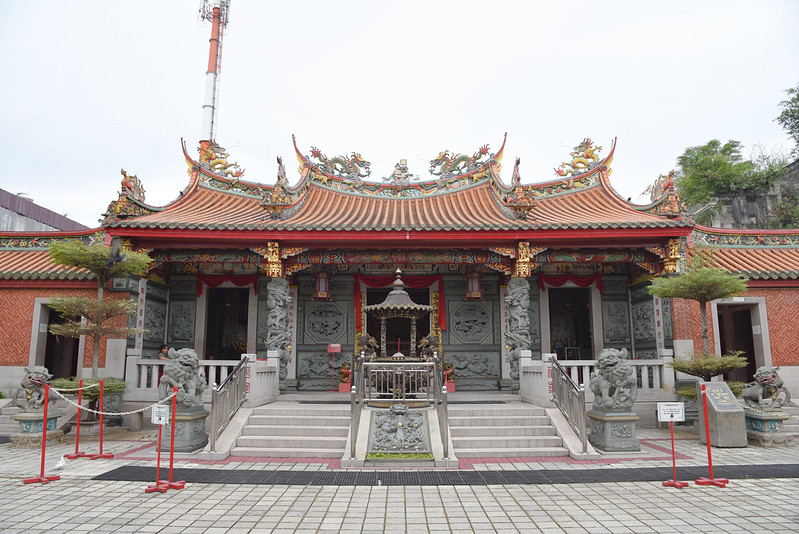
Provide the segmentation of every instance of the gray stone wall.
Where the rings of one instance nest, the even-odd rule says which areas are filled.
[[[170,281],[169,294],[169,307],[167,323],[167,344],[173,348],[194,348],[194,339],[197,303],[197,279],[193,276],[173,275]]]

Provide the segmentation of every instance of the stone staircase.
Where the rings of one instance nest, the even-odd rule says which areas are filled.
[[[519,402],[509,402],[493,404],[449,404],[448,409],[450,432],[454,454],[459,458],[490,457],[545,457],[568,456],[569,452],[565,447],[546,413],[546,409]]]
[[[236,442],[229,452],[232,456],[284,458],[293,457],[318,458],[342,458],[346,447],[350,422],[350,404],[310,403],[291,401],[278,401],[254,409]]]

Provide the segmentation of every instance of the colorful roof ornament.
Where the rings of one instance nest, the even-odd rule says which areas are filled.
[[[236,180],[243,176],[245,170],[240,168],[239,163],[228,163],[229,155],[223,147],[212,141],[201,141],[201,145],[198,149],[200,156],[199,163],[201,168],[211,171],[212,173],[222,177],[232,177]]]
[[[120,193],[117,200],[111,202],[103,215],[104,221],[115,220],[144,215],[158,211],[149,206],[144,203],[145,197],[145,190],[141,182],[136,175],[130,175],[123,169],[121,169],[122,176]]]
[[[472,172],[488,163],[480,161],[482,157],[489,154],[489,145],[486,144],[479,148],[471,157],[461,154],[450,154],[449,150],[442,151],[435,159],[429,161],[430,165],[429,173],[435,176],[441,176],[441,179],[446,179]]]
[[[370,169],[371,163],[363,158],[359,153],[353,152],[351,156],[337,156],[330,158],[323,154],[319,148],[311,147],[311,158],[316,159],[317,163],[310,162],[319,171],[328,176],[341,178],[358,181],[371,175]]]
[[[650,197],[652,204],[647,211],[656,214],[665,216],[671,218],[675,218],[685,214],[686,210],[685,203],[681,203],[674,179],[674,172],[673,170],[666,175],[660,175],[653,185],[650,188]]]
[[[395,166],[394,170],[388,178],[383,178],[383,181],[396,185],[408,185],[413,181],[417,181],[421,178],[417,175],[413,175],[409,171],[406,159],[401,159]]]
[[[584,173],[595,167],[599,161],[598,152],[602,147],[595,147],[590,138],[585,138],[582,143],[575,147],[571,153],[572,159],[571,163],[563,162],[555,171],[558,176],[576,176]]]

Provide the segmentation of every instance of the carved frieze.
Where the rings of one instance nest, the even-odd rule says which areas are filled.
[[[308,378],[333,377],[333,361],[331,355],[327,353],[305,353],[298,356],[298,360],[297,374],[298,378]],[[336,361],[337,367],[341,364]]]
[[[195,314],[196,302],[184,301],[171,302],[169,314],[169,330],[168,341],[172,343],[190,343],[194,341],[194,332]]]
[[[312,343],[329,343],[337,341],[346,334],[347,326],[346,315],[338,303],[334,302],[320,302],[309,305],[304,317],[304,330],[306,335]]]
[[[492,319],[490,310],[486,304],[481,302],[463,302],[454,305],[449,318],[450,327],[452,335],[462,343],[481,343],[487,338],[491,330]]]
[[[655,340],[655,332],[654,309],[652,299],[632,304],[632,309],[634,338],[636,342],[649,341]]]
[[[164,338],[166,307],[165,303],[154,301],[147,299],[144,314],[144,338],[147,340],[161,342]]]
[[[467,353],[447,352],[446,358],[447,362],[452,363],[455,370],[455,379],[460,383],[460,378],[495,378],[499,377],[499,360],[496,354],[488,353]]]
[[[629,343],[630,339],[629,318],[627,304],[625,301],[606,301],[602,302],[603,312],[604,343]]]

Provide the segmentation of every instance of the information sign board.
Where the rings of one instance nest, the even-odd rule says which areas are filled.
[[[685,417],[684,402],[657,402],[658,412],[658,422],[665,422],[670,421],[679,422],[685,422]]]
[[[166,405],[153,405],[151,413],[151,424],[165,425],[169,425],[169,407]]]

